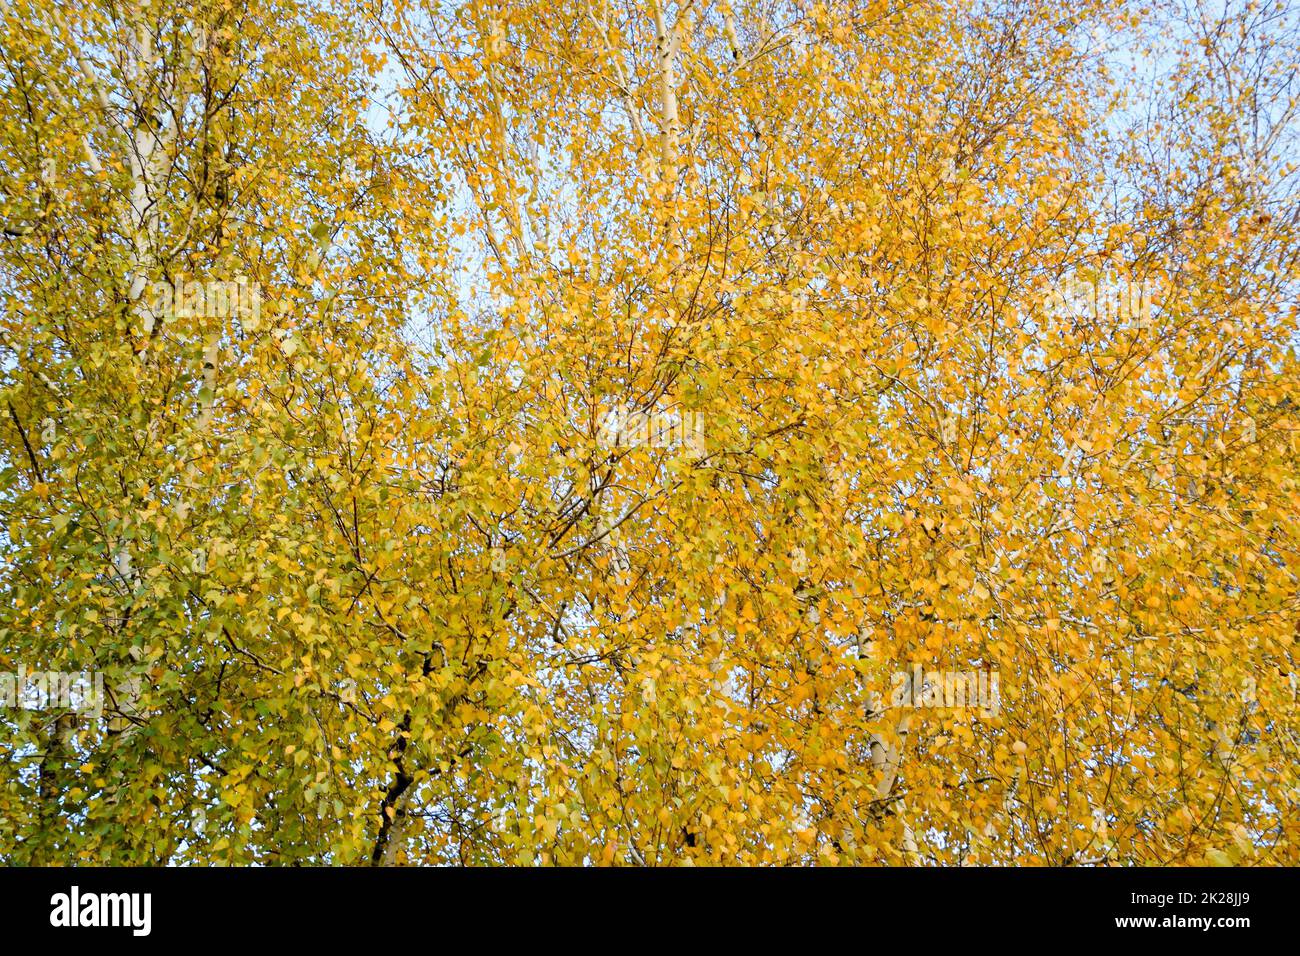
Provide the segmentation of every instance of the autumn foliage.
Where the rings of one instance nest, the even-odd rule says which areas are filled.
[[[1296,677],[1300,528],[1296,161],[1298,18],[1285,2],[1066,4],[1044,0],[245,0],[8,1],[0,34],[0,672],[92,673],[103,684],[102,708],[0,706],[0,861],[20,863],[909,864],[1300,864],[1300,715]],[[953,701],[951,675],[972,675],[975,701]]]

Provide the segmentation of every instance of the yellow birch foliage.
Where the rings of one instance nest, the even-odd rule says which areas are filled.
[[[3,12],[0,287],[0,669],[93,674],[105,686],[99,712],[54,705],[0,709],[0,860],[22,863],[909,864],[1297,864],[1296,575],[1300,526],[1294,174],[1296,19],[1283,3],[1242,3],[1192,17],[1180,6],[1111,3],[665,0],[249,0],[75,5],[14,0]]]

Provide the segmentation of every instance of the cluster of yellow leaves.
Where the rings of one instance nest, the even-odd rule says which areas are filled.
[[[106,700],[104,719],[44,711],[0,711],[0,859],[19,861],[343,863],[1296,863],[1296,572],[1300,522],[1295,210],[1286,200],[1291,107],[1275,95],[1295,68],[1296,38],[1272,3],[1169,29],[1171,11],[1095,3],[700,2],[268,0],[41,7],[23,0],[3,13],[0,407],[0,669],[91,670],[141,688]],[[895,673],[996,673],[998,706],[908,709],[890,696]],[[252,283],[259,305],[219,315],[152,316],[141,287],[196,279]],[[1121,107],[1126,78],[1100,43],[1144,43],[1155,34],[1167,69],[1138,111]],[[700,421],[704,444],[607,440],[614,407]],[[1083,308],[1061,288],[1135,287],[1150,309]]]

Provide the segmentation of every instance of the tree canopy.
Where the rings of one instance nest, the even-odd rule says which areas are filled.
[[[8,0],[0,33],[0,671],[94,674],[101,707],[0,707],[0,861],[17,863],[198,864],[1286,864],[1300,863],[1296,650],[1300,529],[1296,203],[1297,13],[1284,2],[969,0],[113,0]],[[979,706],[953,701],[951,675],[968,675]]]

